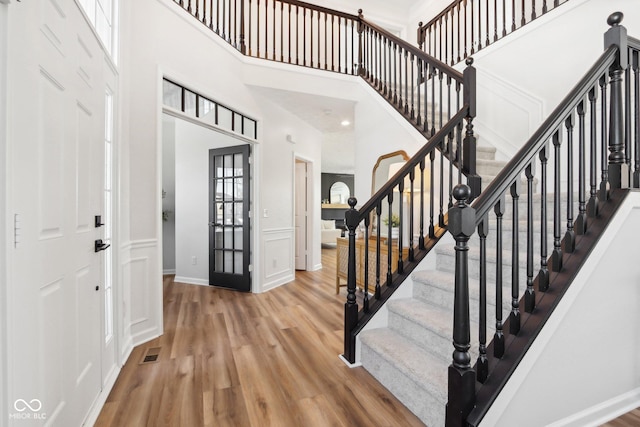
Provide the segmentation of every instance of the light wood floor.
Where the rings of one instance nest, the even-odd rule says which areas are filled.
[[[637,408],[607,423],[602,425],[602,427],[625,427],[640,426],[640,408]]]
[[[136,348],[123,368],[95,426],[178,426],[187,427],[210,426],[297,426],[420,426],[424,425],[362,368],[349,369],[338,357],[343,347],[342,321],[345,290],[335,296],[335,249],[323,249],[323,270],[316,272],[298,272],[295,281],[263,294],[248,294],[207,287],[173,283],[171,278],[164,280],[164,336]],[[158,362],[140,364],[148,349],[159,347]]]

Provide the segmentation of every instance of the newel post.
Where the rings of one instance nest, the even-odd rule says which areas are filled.
[[[477,142],[473,130],[473,120],[476,115],[476,70],[473,66],[473,58],[469,57],[465,62],[467,66],[463,73],[463,101],[468,107],[468,113],[465,119],[467,123],[465,136],[463,140],[462,163],[463,173],[467,176],[469,185],[471,189],[471,199],[477,197],[481,191],[481,177],[477,175],[476,166],[476,160],[477,156],[476,152]]]
[[[417,34],[417,38],[418,48],[423,51],[423,45],[425,41],[425,39],[423,29],[423,23],[421,20],[418,24]]]
[[[610,82],[610,119],[608,149],[609,147],[608,165],[610,188],[629,188],[629,177],[628,166],[625,162],[624,143],[624,127],[623,94],[622,76],[628,65],[627,29],[619,24],[623,21],[623,12],[615,12],[608,17],[607,22],[611,27],[605,34],[604,39],[605,50],[612,45],[619,47],[616,59],[609,70]]]
[[[363,65],[364,58],[363,49],[363,38],[362,34],[364,30],[363,13],[362,9],[358,9],[358,25],[357,29],[358,33],[358,76],[362,76],[366,73]]]
[[[455,278],[453,340],[454,349],[452,363],[448,369],[448,401],[446,407],[446,427],[466,426],[466,419],[475,404],[475,387],[476,375],[471,366],[471,360],[469,352],[470,344],[469,286],[468,273],[468,240],[474,232],[475,224],[475,210],[466,203],[472,195],[470,187],[461,183],[454,188],[452,193],[457,202],[449,211],[449,231],[453,236],[456,242],[455,249]]]
[[[356,231],[359,221],[359,214],[355,207],[357,203],[357,199],[352,197],[347,200],[350,208],[345,214],[345,221],[348,231],[349,247],[348,245],[347,296],[345,307],[344,338],[344,358],[351,363],[355,363],[355,341],[352,336],[352,332],[357,324],[358,312],[358,308],[356,300],[356,236]]]

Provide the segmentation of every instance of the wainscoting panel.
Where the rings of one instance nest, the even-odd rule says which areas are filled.
[[[124,342],[128,348],[128,336],[133,346],[143,343],[162,334],[162,275],[156,260],[161,259],[157,239],[146,239],[132,242],[124,246],[122,252],[122,273],[124,301]],[[127,348],[123,348],[121,352],[126,352]]]
[[[293,264],[294,252],[294,232],[293,228],[283,228],[279,229],[271,229],[263,231],[263,246],[261,250],[264,276],[262,282],[262,291],[267,291],[290,281],[294,279],[295,275]]]

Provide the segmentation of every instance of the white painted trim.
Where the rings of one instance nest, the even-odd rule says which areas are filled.
[[[350,368],[354,368],[362,366],[361,362],[350,363],[347,359],[346,360],[342,354],[341,354],[337,356],[339,357],[338,358]]]
[[[132,343],[134,347],[145,343],[156,338],[157,338],[163,334],[163,330],[159,330],[156,328],[149,328],[142,331],[132,336]]]
[[[8,306],[8,289],[11,285],[9,281],[11,277],[9,254],[11,250],[13,238],[12,233],[13,225],[11,220],[13,216],[10,210],[9,191],[9,183],[11,175],[11,166],[8,161],[8,143],[7,116],[8,112],[7,79],[8,47],[7,43],[8,35],[8,6],[9,0],[0,0],[3,5],[0,8],[0,163],[3,169],[4,182],[0,187],[0,242],[4,242],[0,247],[0,279],[3,284],[0,289],[0,414],[7,414],[8,378],[8,339],[7,328],[9,307]]]
[[[198,278],[193,278],[182,276],[177,276],[174,278],[174,282],[182,283],[186,284],[195,285],[205,286],[209,286],[209,281],[204,279]]]
[[[315,245],[313,238],[313,231],[316,223],[313,219],[315,194],[313,190],[314,184],[313,176],[314,164],[313,160],[294,151],[292,154],[292,169],[293,173],[292,186],[292,196],[293,204],[292,209],[293,239],[292,238],[293,247],[291,265],[293,265],[295,271],[295,263],[296,239],[295,232],[296,188],[295,184],[296,180],[296,161],[300,161],[306,163],[306,201],[307,220],[306,235],[306,245],[305,249],[306,255],[305,269],[309,271],[315,253],[314,249]]]
[[[122,369],[115,364],[106,379],[101,390],[88,413],[83,423],[84,426],[93,426],[96,422],[117,379]]]
[[[628,392],[568,417],[557,421],[546,427],[594,427],[599,426],[632,410],[640,406],[640,387]]]
[[[163,106],[162,109],[163,113],[165,113],[169,115],[206,128],[220,133],[231,137],[237,139],[244,141],[249,144],[253,144],[258,143],[258,140],[256,139],[249,138],[243,135],[236,133],[224,128],[217,126],[195,117],[190,116],[180,111],[167,106]],[[259,123],[256,119],[256,127],[258,123]]]
[[[174,269],[164,269],[163,271],[163,275],[174,275],[176,274],[176,270]]]
[[[317,271],[322,269],[323,267],[322,263],[318,263],[320,264],[317,264],[313,266],[311,271]]]
[[[264,229],[263,232],[264,235],[274,234],[285,233],[293,233],[295,228],[291,227],[282,227],[280,228],[274,228]]]
[[[294,280],[295,280],[295,275],[291,274],[273,281],[271,282],[267,282],[263,284],[262,289],[263,292],[269,291],[278,287],[286,284]]]

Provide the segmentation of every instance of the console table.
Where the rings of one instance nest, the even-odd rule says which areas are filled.
[[[348,238],[337,238],[337,244],[336,289],[336,293],[339,293],[339,288],[346,285],[348,268],[348,257],[349,243]],[[364,238],[356,239],[356,284],[360,289],[364,289],[365,247]],[[375,289],[376,267],[376,242],[375,238],[370,238],[368,252],[369,252],[368,269],[369,286],[368,291],[372,293]],[[383,283],[386,279],[388,260],[388,247],[387,238],[381,238],[380,253],[380,279]],[[392,247],[392,272],[397,271],[398,253],[397,243],[393,242]],[[408,248],[403,248],[403,259],[408,259]],[[341,278],[345,282],[341,286]]]

